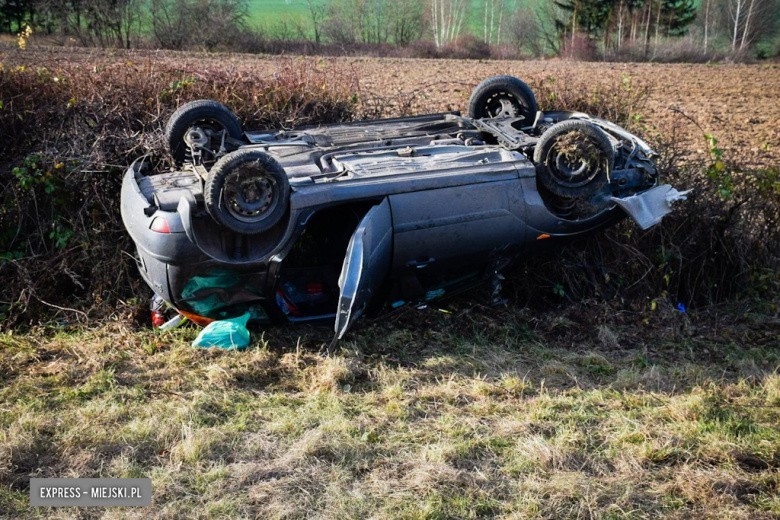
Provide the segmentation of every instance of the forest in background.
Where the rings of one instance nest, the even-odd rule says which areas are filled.
[[[50,44],[132,48],[192,49],[214,51],[321,54],[359,54],[416,57],[489,58],[522,58],[558,56],[582,60],[665,61],[755,60],[776,57],[780,52],[780,0],[397,0],[392,2],[385,0],[0,0],[0,32],[17,35],[22,45],[31,37]]]

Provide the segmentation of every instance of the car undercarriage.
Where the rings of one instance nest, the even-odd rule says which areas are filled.
[[[141,274],[159,296],[184,315],[201,322],[250,312],[256,321],[286,321],[335,320],[336,338],[342,337],[353,321],[371,307],[396,307],[430,301],[482,282],[517,256],[531,254],[544,242],[561,240],[602,229],[628,215],[645,229],[657,223],[684,194],[658,182],[654,152],[646,142],[612,123],[577,112],[539,111],[530,89],[518,79],[501,76],[487,79],[474,90],[467,115],[448,113],[273,131],[244,131],[227,107],[212,101],[198,101],[182,106],[169,121],[166,133],[176,169],[158,173],[144,157],[130,166],[123,185],[122,216],[136,244]]]

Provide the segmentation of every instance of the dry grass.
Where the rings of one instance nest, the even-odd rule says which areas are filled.
[[[780,380],[776,321],[732,310],[727,318],[708,315],[681,316],[667,328],[646,328],[638,316],[624,322],[608,321],[599,329],[587,328],[593,316],[534,316],[527,312],[483,310],[455,300],[446,315],[435,310],[411,311],[361,329],[331,358],[315,353],[331,334],[327,328],[276,329],[255,335],[252,348],[243,353],[192,349],[193,328],[158,334],[119,322],[88,330],[41,329],[20,337],[8,332],[0,336],[0,425],[0,507],[7,515],[33,518],[51,515],[51,510],[27,508],[27,487],[30,476],[152,477],[155,503],[149,510],[62,510],[55,514],[82,517],[209,518],[478,518],[652,518],[656,517],[771,518],[780,514],[780,430]]]

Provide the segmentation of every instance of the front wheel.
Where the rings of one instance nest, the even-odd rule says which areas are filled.
[[[577,198],[590,196],[604,187],[614,166],[615,154],[611,141],[604,131],[587,121],[573,119],[556,123],[544,132],[537,143],[534,153],[538,181],[553,194],[563,197]]]
[[[286,212],[289,204],[290,188],[287,176],[280,164],[265,152],[258,150],[240,150],[226,155],[219,160],[210,171],[205,183],[204,196],[207,211],[217,223],[233,231],[243,234],[256,234],[269,230],[279,222]]]

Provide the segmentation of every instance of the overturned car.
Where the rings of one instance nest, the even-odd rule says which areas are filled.
[[[670,186],[658,184],[652,149],[643,141],[615,124],[580,113],[539,111],[532,90],[516,77],[498,76],[483,81],[471,94],[467,115],[445,113],[277,131],[244,131],[231,111],[215,101],[194,101],[176,111],[166,126],[166,139],[177,167],[173,171],[155,172],[145,157],[131,164],[123,180],[121,210],[124,223],[136,245],[139,271],[155,293],[182,314],[199,323],[250,313],[254,320],[284,322],[334,319],[336,340],[368,309],[424,303],[487,280],[514,257],[533,253],[541,245],[601,229],[629,215],[644,229],[657,224],[671,209],[671,202],[685,196]]]

